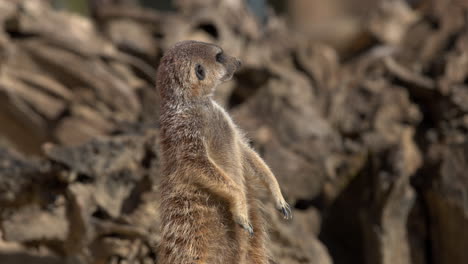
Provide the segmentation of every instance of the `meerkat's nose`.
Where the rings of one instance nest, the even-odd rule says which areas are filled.
[[[236,58],[236,65],[238,70],[242,65],[242,64],[241,60],[240,60]]]

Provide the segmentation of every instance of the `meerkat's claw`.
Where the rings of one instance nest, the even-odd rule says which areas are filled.
[[[287,203],[278,210],[283,214],[283,218],[286,219],[292,219],[292,211],[290,206]]]
[[[253,227],[250,222],[249,220],[248,222],[248,217],[244,218],[245,217],[237,217],[236,216],[235,221],[241,227],[247,231],[249,232],[250,236],[253,236],[254,230],[253,232]]]
[[[249,222],[249,225],[247,230],[249,233],[250,237],[253,237],[254,234],[253,227]]]
[[[250,233],[248,234],[252,237],[254,233],[253,228],[253,226],[249,223],[245,224],[241,224],[239,223],[240,226],[248,232]]]

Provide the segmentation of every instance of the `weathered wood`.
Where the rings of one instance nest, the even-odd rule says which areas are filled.
[[[91,0],[91,19],[53,9],[48,1],[16,0],[0,2],[0,263],[157,263],[156,250],[159,238],[158,195],[152,189],[159,179],[158,125],[159,103],[154,71],[162,52],[181,39],[195,39],[216,43],[242,60],[243,68],[229,83],[220,86],[215,96],[231,113],[280,181],[285,197],[294,208],[294,219],[290,223],[280,220],[271,204],[266,203],[265,213],[270,222],[272,255],[277,263],[358,264],[404,263],[409,264],[467,263],[467,218],[468,66],[468,32],[466,28],[467,1],[440,0],[414,1],[393,0],[276,1],[291,6],[286,21],[273,13],[256,11],[260,18],[242,0],[174,0],[175,12],[155,11],[136,5],[133,0]],[[313,7],[316,15],[309,18],[311,12],[305,6]]]

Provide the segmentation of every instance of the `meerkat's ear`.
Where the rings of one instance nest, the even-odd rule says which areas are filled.
[[[199,64],[198,63],[195,67],[195,71],[196,75],[199,80],[204,80],[205,78],[205,70],[203,66]]]

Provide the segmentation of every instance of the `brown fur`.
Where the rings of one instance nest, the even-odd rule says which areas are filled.
[[[276,179],[266,164],[248,145],[242,134],[225,111],[213,101],[211,95],[218,84],[231,79],[235,71],[240,67],[240,63],[236,58],[225,55],[219,47],[211,44],[193,41],[185,41],[177,44],[163,56],[157,74],[157,86],[161,94],[161,115],[162,157],[163,161],[162,178],[159,188],[161,196],[162,237],[159,249],[158,264],[193,264],[197,263],[222,264],[267,264],[266,235],[255,188],[255,182],[260,180],[268,188],[274,199],[277,208],[289,219],[290,210],[282,195]],[[196,72],[199,64],[204,70],[204,79],[198,78]]]

